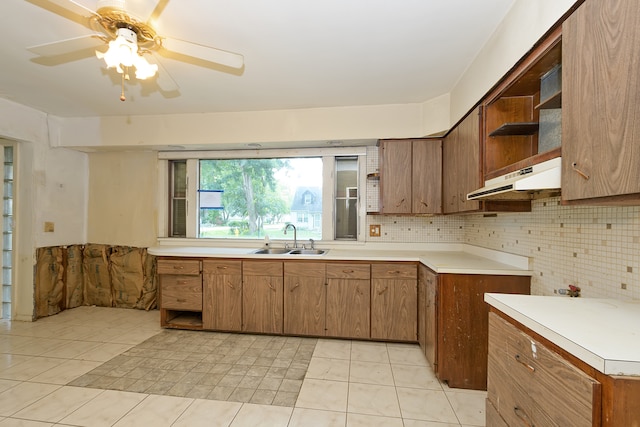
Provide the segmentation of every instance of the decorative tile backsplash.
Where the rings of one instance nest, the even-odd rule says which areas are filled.
[[[583,297],[597,297],[623,299],[640,299],[640,207],[575,207],[561,206],[559,197],[533,200],[531,213],[500,213],[495,216],[476,214],[460,216],[401,216],[367,215],[366,231],[370,224],[379,224],[381,228],[381,237],[367,237],[367,241],[376,242],[465,243],[530,257],[534,273],[532,280],[532,293],[539,295],[553,295],[557,289],[566,289],[570,285],[580,286]],[[367,211],[377,211],[379,198],[378,181],[367,180]],[[367,147],[367,173],[377,171],[378,162],[377,147]]]
[[[559,197],[533,201],[531,213],[498,214],[495,218],[481,215],[470,215],[465,217],[465,231],[464,242],[470,244],[530,257],[533,261],[532,294],[552,295],[556,289],[566,288],[572,284],[580,287],[584,297],[601,297],[623,299],[640,299],[640,207],[575,207],[561,206]]]

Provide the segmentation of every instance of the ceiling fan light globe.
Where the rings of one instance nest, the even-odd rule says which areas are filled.
[[[151,64],[143,57],[138,54],[135,60],[134,65],[136,69],[136,78],[142,80],[152,77],[157,73],[158,68],[158,64]]]

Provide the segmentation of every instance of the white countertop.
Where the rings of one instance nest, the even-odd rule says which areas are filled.
[[[301,255],[253,254],[256,248],[236,247],[190,246],[158,246],[149,248],[148,253],[157,256],[180,257],[213,257],[228,258],[304,260],[347,261],[410,261],[422,263],[437,273],[468,274],[520,275],[529,276],[533,273],[529,268],[529,261],[527,257],[519,256],[467,245],[431,245],[421,248],[417,245],[412,245],[415,249],[403,250],[391,245],[388,249],[380,245],[372,245],[368,247],[362,246],[329,248],[327,253],[321,256],[315,255]]]
[[[610,375],[640,375],[640,300],[619,300],[607,299],[497,294],[485,294],[485,301],[500,311],[559,346],[602,373]]]

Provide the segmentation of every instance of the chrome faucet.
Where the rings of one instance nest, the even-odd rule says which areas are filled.
[[[285,236],[287,233],[287,229],[290,227],[292,227],[294,232],[294,239],[293,248],[296,248],[297,250],[297,230],[295,226],[291,223],[287,223],[285,226],[284,231]]]

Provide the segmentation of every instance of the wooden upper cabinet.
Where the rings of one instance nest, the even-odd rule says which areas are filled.
[[[586,0],[563,24],[562,31],[563,59],[562,138],[562,200],[568,202],[580,201],[593,204],[607,203],[624,204],[640,204],[640,105],[637,101],[640,97],[640,3],[636,0]]]
[[[465,117],[463,121],[450,132],[444,140],[443,149],[443,213],[456,213],[472,211],[480,210],[480,201],[466,201],[466,195],[470,192],[476,190],[483,185],[481,169],[480,152],[480,106]]]
[[[214,260],[204,259],[203,264],[203,328],[215,330],[240,331],[242,326],[242,260]]]
[[[442,212],[442,190],[441,186],[442,178],[442,140],[414,140],[412,144],[412,213],[421,214],[433,214]]]
[[[380,176],[380,212],[386,214],[433,214],[442,212],[441,190],[442,174],[442,141],[435,139],[418,139],[414,140],[381,140],[379,147],[380,158],[379,162]]]

